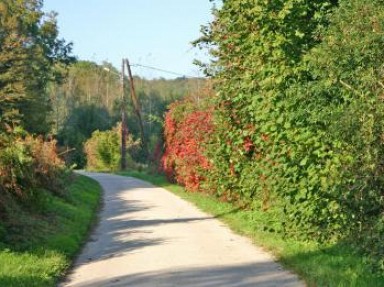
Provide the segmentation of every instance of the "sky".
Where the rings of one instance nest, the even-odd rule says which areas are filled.
[[[101,64],[104,60],[112,63],[116,68],[120,68],[122,58],[128,58],[131,64],[138,64],[163,69],[187,76],[203,76],[202,72],[192,63],[195,58],[205,61],[209,57],[206,52],[192,46],[190,42],[200,37],[200,27],[209,23],[212,19],[211,9],[213,4],[208,0],[59,0],[45,0],[43,11],[54,11],[58,13],[59,38],[63,38],[68,42],[73,42],[73,54],[81,60],[89,60]],[[132,73],[147,78],[174,78],[178,76],[146,68],[132,66]]]

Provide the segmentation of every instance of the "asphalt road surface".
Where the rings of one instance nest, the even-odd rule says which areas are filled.
[[[111,286],[158,287],[184,286],[189,287],[223,287],[280,286],[289,287],[306,285],[297,276],[285,270],[274,261],[273,257],[251,243],[249,239],[237,235],[230,231],[223,223],[169,192],[137,179],[108,174],[84,173],[98,181],[104,189],[104,205],[100,214],[100,221],[66,279],[60,286],[64,287],[107,287]]]

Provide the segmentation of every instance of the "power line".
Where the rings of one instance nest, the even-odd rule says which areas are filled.
[[[131,64],[131,66],[138,67],[140,67],[153,70],[159,71],[165,73],[166,73],[183,77],[190,78],[202,78],[200,77],[187,75],[176,72],[171,71],[160,68],[145,65],[137,64]]]

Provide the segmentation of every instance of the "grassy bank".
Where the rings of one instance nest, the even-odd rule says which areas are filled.
[[[0,286],[14,287],[34,287],[55,286],[58,279],[70,265],[73,257],[79,250],[83,243],[90,227],[95,217],[95,213],[99,205],[101,190],[100,186],[94,181],[84,176],[77,176],[69,188],[69,194],[64,198],[59,198],[47,193],[44,197],[44,202],[39,202],[39,210],[31,209],[17,205],[13,206],[14,213],[9,216],[12,221],[8,228],[3,227],[2,234],[0,238]]]
[[[133,171],[122,173],[122,175],[131,176],[145,180],[162,187],[193,203],[204,211],[214,215],[226,223],[236,232],[250,237],[255,243],[262,246],[271,252],[286,266],[297,273],[307,282],[308,286],[317,286],[374,287],[384,286],[384,276],[376,274],[367,266],[365,258],[357,253],[348,245],[340,243],[329,245],[320,245],[313,242],[301,242],[284,239],[281,234],[267,232],[263,230],[257,222],[262,222],[265,217],[262,211],[252,211],[239,209],[228,203],[222,202],[211,196],[199,193],[186,193],[182,187],[170,183],[162,176]]]

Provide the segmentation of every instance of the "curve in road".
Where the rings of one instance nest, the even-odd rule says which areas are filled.
[[[204,213],[189,203],[179,198],[166,190],[137,179],[107,174],[83,173],[98,181],[104,189],[104,204],[100,216],[100,222],[76,262],[72,271],[60,286],[65,287],[121,287],[125,286],[146,287],[184,286],[189,287],[221,287],[282,286],[287,287],[306,286],[295,275],[285,270],[274,261],[273,257],[251,243],[249,239],[236,235],[221,222],[210,215]]]

